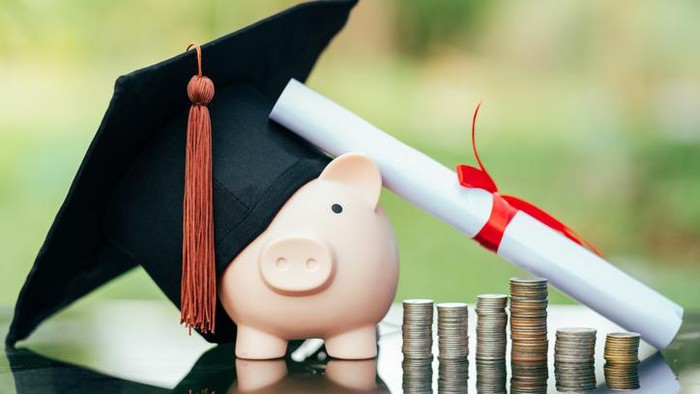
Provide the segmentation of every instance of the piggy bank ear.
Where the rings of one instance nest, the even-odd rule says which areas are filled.
[[[379,200],[382,184],[381,174],[378,168],[375,164],[367,155],[360,153],[347,153],[336,158],[328,164],[319,177],[321,179],[346,184],[356,189],[369,200],[372,206],[376,206]]]

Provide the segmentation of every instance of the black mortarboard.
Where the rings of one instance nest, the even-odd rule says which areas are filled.
[[[9,346],[26,337],[47,317],[115,277],[140,264],[174,304],[180,307],[183,254],[183,201],[185,185],[185,161],[188,109],[205,104],[207,100],[192,96],[188,82],[197,72],[197,56],[193,50],[121,77],[117,80],[112,100],[20,293],[6,342]],[[216,83],[216,95],[208,105],[211,116],[212,193],[213,197],[215,269],[217,275],[254,239],[266,228],[284,203],[303,184],[318,176],[329,160],[324,154],[267,119],[276,99],[290,78],[305,79],[322,51],[344,24],[356,0],[334,0],[302,4],[236,32],[201,46],[202,72]],[[208,341],[225,342],[235,339],[235,325],[215,300],[216,310],[216,333],[202,332]],[[196,116],[188,118],[190,124],[201,120]]]

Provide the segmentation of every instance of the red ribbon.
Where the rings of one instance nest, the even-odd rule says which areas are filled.
[[[489,218],[486,224],[474,238],[478,242],[490,251],[497,252],[506,228],[517,212],[521,210],[580,245],[585,246],[598,255],[602,257],[601,252],[590,243],[556,218],[532,204],[515,196],[501,195],[493,179],[486,170],[481,161],[476,147],[475,136],[475,128],[476,120],[481,104],[479,103],[474,111],[471,134],[473,152],[480,168],[466,165],[458,165],[456,169],[460,185],[469,188],[480,188],[491,192],[493,196],[493,207]]]

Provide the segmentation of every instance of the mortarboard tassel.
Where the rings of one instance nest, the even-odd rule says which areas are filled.
[[[194,327],[204,333],[213,333],[215,328],[216,292],[213,209],[212,170],[212,146],[211,121],[207,105],[214,97],[214,84],[210,79],[202,75],[201,58],[201,50],[198,44],[190,44],[186,50],[194,48],[197,56],[198,74],[192,77],[187,86],[187,94],[192,103],[189,113],[187,128],[184,199],[183,204],[183,253],[181,295],[181,320],[190,330]]]

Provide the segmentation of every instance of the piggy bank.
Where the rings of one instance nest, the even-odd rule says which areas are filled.
[[[378,204],[382,186],[381,175],[373,161],[364,154],[353,153],[340,156],[330,162],[319,177],[302,186],[283,206],[266,230],[233,259],[220,278],[219,297],[224,308],[237,325],[236,356],[245,359],[270,359],[284,357],[289,339],[322,338],[331,357],[343,359],[367,359],[377,356],[376,325],[385,316],[395,295],[398,279],[398,256],[395,235],[387,217]]]

